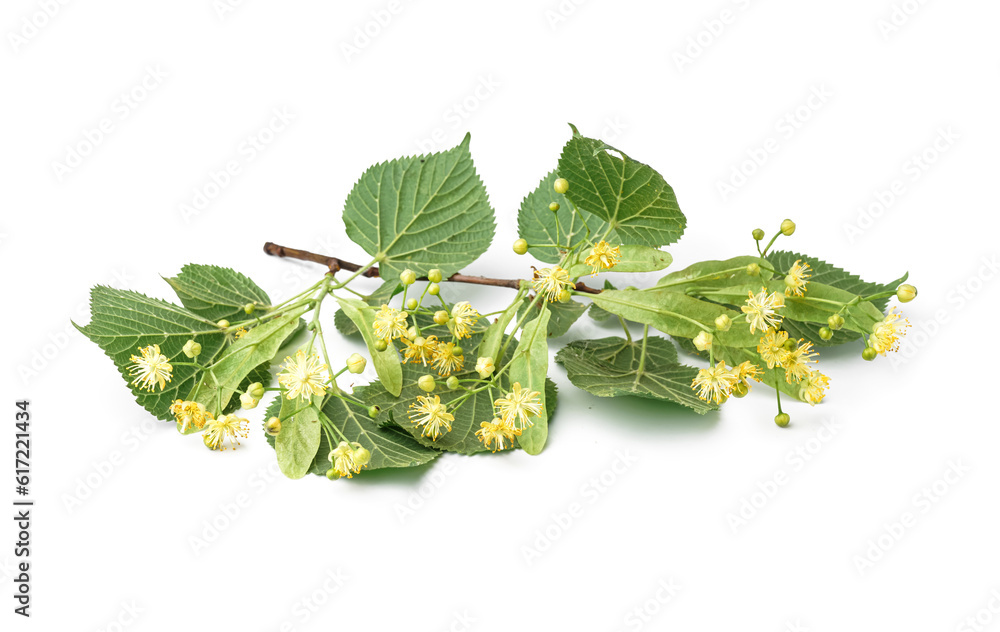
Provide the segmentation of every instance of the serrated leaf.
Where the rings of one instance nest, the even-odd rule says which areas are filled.
[[[163,391],[146,392],[132,387],[128,369],[132,355],[138,355],[138,348],[159,344],[161,352],[171,361],[188,362],[181,349],[189,339],[194,339],[202,345],[201,362],[213,362],[226,347],[226,337],[214,323],[182,307],[134,292],[98,286],[91,291],[91,321],[87,326],[74,325],[77,329],[100,347],[113,361],[135,396],[137,402],[157,418],[163,420],[174,420],[168,409],[175,399],[183,399],[195,385],[195,366],[173,366],[172,378]]]
[[[319,450],[322,430],[316,406],[321,402],[321,397],[315,397],[311,405],[299,399],[290,400],[283,397],[279,416],[281,423],[281,430],[275,440],[275,447],[278,465],[282,473],[290,479],[300,479],[308,473]]]
[[[560,176],[567,179],[570,185],[566,195],[578,208],[585,210],[608,222],[617,233],[620,243],[657,247],[676,242],[684,232],[686,220],[678,205],[674,192],[661,175],[650,167],[623,154],[620,158],[609,153],[609,147],[600,141],[575,135],[565,146],[559,161],[558,171]]]
[[[524,317],[524,312],[531,310],[526,320],[536,319],[544,310],[549,312],[548,329],[548,337],[558,337],[566,334],[574,322],[580,318],[587,309],[586,305],[574,300],[566,302],[554,302],[544,305],[538,302],[526,302],[519,311],[518,318]]]
[[[375,346],[377,341],[374,332],[374,311],[362,302],[352,299],[337,298],[338,303],[345,315],[355,323],[367,345],[376,372],[383,386],[392,394],[398,396],[402,387],[402,372],[399,355],[394,346],[390,344],[384,351],[378,351]]]
[[[691,385],[699,369],[679,364],[675,347],[667,339],[651,336],[646,339],[645,360],[641,362],[643,340],[631,342],[619,337],[574,341],[559,351],[555,359],[566,368],[568,378],[575,386],[600,397],[615,397],[629,395],[678,403],[701,414],[717,409],[717,405],[699,399]]]
[[[244,311],[244,306],[252,302],[265,311],[270,305],[270,299],[264,291],[246,276],[231,269],[210,265],[187,264],[176,277],[165,279],[175,291],[185,307],[192,312],[213,322],[224,319],[234,322],[242,321],[250,318]]]
[[[394,160],[375,165],[364,173],[347,198],[343,215],[348,236],[379,262],[381,277],[394,279],[407,267],[423,275],[433,268],[440,268],[446,278],[474,261],[489,247],[495,229],[494,214],[485,189],[476,172],[469,150],[468,134],[460,145],[446,152]]]
[[[344,336],[354,336],[360,334],[358,327],[350,317],[340,309],[337,309],[334,315],[334,323],[337,330]]]
[[[508,371],[510,383],[520,383],[522,387],[544,394],[548,366],[548,326],[551,312],[543,307],[538,317],[528,322],[524,327]],[[524,429],[518,439],[518,443],[528,454],[537,455],[542,451],[547,438],[547,417],[543,414],[532,419],[533,425]]]
[[[673,260],[670,254],[661,250],[646,246],[625,244],[620,246],[621,261],[607,272],[636,273],[658,271],[669,267]],[[584,262],[585,258],[590,255],[590,249],[580,253],[577,257],[578,262],[571,265],[568,269],[569,275],[574,278],[592,274],[592,267]]]
[[[618,243],[618,238],[614,231],[608,232],[608,223],[585,210],[579,209],[575,212],[572,203],[562,194],[555,192],[554,183],[558,176],[556,171],[551,171],[540,183],[536,189],[525,197],[521,204],[518,216],[518,234],[530,244],[540,244],[529,248],[529,253],[537,259],[547,263],[559,263],[563,255],[560,248],[542,244],[556,244],[572,247],[584,241],[590,236],[599,237],[608,233],[607,239],[611,243]],[[553,201],[560,205],[558,212],[554,213],[548,207]]]

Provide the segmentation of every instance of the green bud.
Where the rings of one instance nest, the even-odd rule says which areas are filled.
[[[450,316],[448,312],[444,310],[440,310],[435,313],[433,319],[436,324],[440,325],[444,325],[448,323],[450,319]]]
[[[368,408],[367,413],[370,418],[377,418],[381,411],[380,407],[376,405],[373,405]]]
[[[833,330],[828,327],[821,327],[818,332],[821,339],[825,341],[830,340],[833,336]]]
[[[245,410],[256,408],[259,400],[257,398],[253,398],[249,393],[244,393],[240,395],[240,400],[241,408]]]
[[[827,323],[830,329],[834,331],[837,331],[841,329],[845,323],[844,318],[839,314],[834,314],[828,317]]]
[[[213,443],[211,438],[208,433],[202,433],[203,441],[205,446],[212,450],[216,450],[217,449]]]
[[[457,345],[453,347],[452,351],[453,355],[463,355],[464,351],[462,347],[458,345]]]
[[[371,457],[370,452],[359,443],[356,442],[351,445],[354,448],[352,458],[359,467],[365,465],[369,462]]]
[[[435,390],[436,384],[435,380],[433,376],[428,374],[425,374],[418,379],[418,385],[420,389],[426,392],[432,392]]]
[[[733,387],[731,392],[732,396],[738,398],[742,398],[746,396],[749,392],[749,387],[746,382],[741,381]]]
[[[353,353],[347,360],[347,367],[350,373],[356,374],[360,374],[365,370],[367,363],[367,359],[363,356],[357,353]]]
[[[400,275],[400,280],[403,285],[412,285],[416,280],[416,274],[413,270],[409,269],[405,269]]]
[[[556,202],[552,202],[548,207],[550,211],[554,212],[558,212],[560,209],[560,205]]]
[[[752,276],[758,276],[760,273],[760,265],[756,263],[752,263],[747,265],[746,271],[747,275]]]
[[[326,477],[330,480],[337,480],[342,477],[336,470],[331,468],[326,473]]]
[[[554,183],[554,191],[560,194],[564,194],[568,191],[569,183],[566,179],[562,178],[557,178]]]
[[[862,358],[867,361],[873,361],[877,357],[878,353],[874,348],[870,347],[866,347],[862,353]]]
[[[412,341],[413,340],[418,337],[419,332],[415,326],[411,326],[407,331],[406,337]]]
[[[763,229],[755,228],[752,233],[753,238],[757,241],[762,241],[765,237],[765,233]]]
[[[262,398],[266,394],[265,388],[262,383],[258,382],[250,384],[246,391],[246,393],[250,395],[254,398],[258,400]]]
[[[790,338],[785,341],[783,345],[784,349],[788,351],[792,351],[796,349],[798,345],[796,340]]]
[[[717,330],[725,332],[731,328],[732,322],[731,318],[726,314],[721,314],[716,318],[714,322]]]
[[[460,386],[459,379],[455,376],[450,376],[446,382],[446,386],[451,390],[457,390]]]
[[[782,221],[780,228],[782,234],[786,236],[791,236],[795,231],[796,225],[791,219],[786,219]]]
[[[439,294],[440,290],[440,286],[436,283],[431,283],[428,287],[427,292],[430,294],[435,296]]]
[[[523,255],[527,252],[528,248],[528,242],[524,239],[517,239],[513,244],[513,251],[519,255]]]
[[[257,306],[253,303],[248,303],[244,305],[243,310],[247,315],[252,315],[255,311]]]
[[[380,352],[384,351],[388,348],[388,344],[386,340],[381,339],[376,341],[373,345],[376,351]]]
[[[790,422],[790,416],[786,413],[781,413],[776,415],[774,419],[775,423],[780,427],[787,427]]]
[[[437,283],[441,282],[443,278],[443,272],[439,269],[436,268],[429,271],[427,277],[429,281],[433,283]]]
[[[900,302],[907,303],[913,300],[917,297],[917,290],[914,285],[904,284],[897,289],[896,295]]]
[[[281,429],[281,423],[279,418],[275,417],[270,417],[266,422],[264,427],[265,433],[271,436],[276,436],[280,433]]]
[[[562,303],[566,303],[570,301],[572,296],[568,289],[562,289],[557,296],[557,300]]]
[[[418,300],[415,298],[409,298],[405,304],[406,309],[411,310],[415,310],[418,305]]]
[[[219,320],[215,325],[221,329],[224,329],[230,327],[230,323],[228,320],[222,319],[224,320]]]
[[[201,354],[202,349],[202,345],[198,343],[193,340],[188,340],[185,344],[182,350],[185,356],[189,358],[194,358]]]

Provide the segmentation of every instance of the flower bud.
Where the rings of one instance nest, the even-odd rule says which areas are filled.
[[[337,470],[330,468],[326,473],[326,477],[330,480],[337,480],[342,477]]]
[[[776,415],[774,419],[775,423],[780,427],[787,427],[790,422],[790,416],[786,413],[781,413]]]
[[[359,467],[366,465],[370,461],[371,455],[369,451],[359,443],[353,442],[351,445],[353,449],[353,453],[352,458]]]
[[[830,340],[833,336],[833,332],[831,328],[827,327],[821,327],[819,330],[819,336],[822,340],[826,341]]]
[[[213,441],[208,433],[202,433],[203,441],[205,446],[212,450],[216,450],[220,448],[221,444],[218,448]]]
[[[418,385],[420,389],[426,392],[432,392],[435,390],[436,384],[435,380],[433,376],[428,374],[425,374],[418,379]]]
[[[455,376],[450,376],[446,382],[446,386],[451,390],[457,390],[460,386],[459,379]]]
[[[731,318],[726,314],[721,314],[716,318],[714,322],[717,330],[725,332],[731,328],[732,322]]]
[[[230,322],[224,319],[222,320],[217,321],[216,326],[220,328],[221,329],[225,329],[229,327],[230,327]]]
[[[765,237],[765,233],[763,229],[755,228],[752,233],[753,238],[757,241],[762,241]]]
[[[756,263],[752,263],[747,265],[746,271],[747,275],[752,276],[758,276],[760,273],[760,265]]]
[[[702,330],[693,340],[693,342],[696,348],[701,351],[708,351],[712,346],[714,338],[712,334]]]
[[[436,283],[432,283],[428,286],[427,293],[435,296],[439,294],[440,290],[440,286]]]
[[[259,400],[253,397],[248,393],[244,393],[240,395],[240,400],[241,408],[246,410],[255,408],[258,404]]]
[[[516,254],[520,255],[524,255],[528,249],[528,245],[526,240],[522,238],[517,240],[513,244],[513,250]]]
[[[552,202],[548,207],[550,211],[554,212],[558,212],[560,209],[560,205],[556,202]]]
[[[795,339],[789,338],[783,343],[783,348],[788,351],[793,351],[797,348],[798,344]]]
[[[731,392],[732,396],[738,398],[742,398],[746,396],[749,392],[749,386],[745,381],[741,381],[734,385]]]
[[[866,347],[862,353],[862,358],[867,361],[873,361],[877,357],[878,353],[874,348],[870,347]]]
[[[360,374],[365,370],[367,363],[367,359],[363,356],[357,353],[352,353],[347,360],[347,367],[350,373],[356,374]]]
[[[495,365],[492,357],[478,357],[475,368],[481,379],[487,379],[495,370]]]
[[[795,231],[796,225],[791,219],[786,219],[782,221],[780,228],[782,234],[786,236],[791,236]]]
[[[416,274],[413,270],[409,269],[405,269],[400,275],[400,280],[403,285],[412,285],[416,280]]]
[[[380,339],[381,340],[376,340],[373,346],[376,351],[381,352],[385,351],[388,347],[387,341]]]
[[[448,312],[444,310],[440,310],[435,312],[433,319],[436,324],[440,325],[444,325],[448,323],[450,319],[450,316]]]
[[[557,300],[561,303],[568,303],[571,299],[571,294],[567,289],[562,289],[557,296]]]
[[[830,329],[834,331],[837,331],[841,329],[845,323],[844,318],[839,314],[834,314],[828,317],[827,323]]]
[[[563,194],[567,192],[569,187],[569,183],[565,178],[559,178],[555,180],[553,188],[556,193]]]
[[[463,355],[464,351],[462,347],[458,345],[455,345],[452,349],[452,354],[456,356]]]
[[[901,303],[907,303],[913,300],[917,297],[917,290],[914,285],[904,284],[897,289],[897,297]]]
[[[408,339],[413,340],[418,337],[419,333],[414,325],[408,328],[406,335]]]
[[[247,315],[251,315],[255,312],[256,308],[255,304],[251,302],[244,305],[243,310]]]
[[[280,433],[281,429],[281,423],[279,418],[275,417],[270,417],[266,422],[264,427],[265,433],[271,436],[276,436]]]
[[[443,275],[442,271],[436,268],[429,271],[427,277],[430,282],[434,283],[438,283],[442,281]]]
[[[202,345],[196,342],[192,339],[187,341],[182,349],[184,355],[190,358],[194,358],[201,354],[202,349]]]
[[[381,411],[380,407],[376,405],[373,405],[368,408],[367,413],[370,418],[377,418]]]
[[[418,306],[418,300],[415,298],[408,298],[405,304],[405,308],[408,310],[415,310]]]
[[[265,392],[265,388],[261,382],[255,382],[250,384],[246,390],[246,393],[250,395],[254,398],[258,400],[264,397]]]

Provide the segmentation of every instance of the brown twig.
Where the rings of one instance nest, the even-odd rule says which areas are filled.
[[[332,274],[340,270],[355,272],[362,268],[357,264],[334,257],[313,253],[308,251],[290,248],[267,242],[264,246],[264,252],[269,255],[308,261],[326,266]],[[455,273],[445,281],[462,283],[519,289],[521,281],[517,279],[501,279]],[[588,286],[582,282],[578,282],[575,287],[575,291],[593,294],[598,294],[602,291]],[[362,272],[362,276],[373,278],[380,278],[379,268],[374,266]],[[421,278],[426,281],[426,276]]]

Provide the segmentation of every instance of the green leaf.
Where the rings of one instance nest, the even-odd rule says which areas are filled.
[[[550,315],[549,309],[542,309],[539,316],[524,326],[508,372],[510,383],[520,383],[522,387],[544,394],[549,357],[547,340]],[[533,418],[533,426],[525,428],[518,438],[519,445],[529,454],[536,455],[542,451],[547,438],[547,419],[544,415]]]
[[[176,277],[164,279],[171,285],[186,308],[197,315],[214,322],[225,319],[235,323],[250,318],[244,311],[244,306],[249,303],[255,303],[258,309],[263,311],[270,307],[270,299],[266,293],[249,278],[231,269],[208,265],[189,264],[184,266]]]
[[[203,404],[215,415],[219,415],[238,392],[241,385],[247,383],[247,376],[253,372],[259,375],[261,365],[268,366],[286,339],[295,332],[299,324],[299,319],[309,308],[304,306],[267,321],[251,329],[242,337],[234,342],[210,367],[214,379],[209,375],[203,375],[201,382],[186,399],[193,399]],[[199,361],[204,362],[199,355]]]
[[[322,430],[316,406],[320,404],[322,398],[315,397],[311,406],[300,399],[289,400],[283,397],[279,416],[281,420],[281,430],[275,441],[275,447],[278,465],[283,474],[292,479],[299,479],[309,472],[320,446]]]
[[[334,315],[334,323],[337,330],[344,336],[353,336],[361,334],[358,327],[350,317],[340,309],[337,309]]]
[[[376,372],[382,384],[394,396],[399,396],[402,386],[402,372],[399,355],[394,346],[390,344],[384,351],[378,351],[375,347],[376,339],[373,327],[375,318],[373,310],[363,302],[352,299],[337,298],[338,303],[346,316],[355,323],[367,345]]]
[[[661,250],[646,246],[625,244],[620,247],[621,261],[612,268],[606,272],[632,273],[657,271],[669,267],[673,260],[670,254]],[[591,274],[593,268],[582,261],[590,254],[590,249],[579,253],[577,257],[578,262],[571,265],[568,269],[569,275],[574,278]]]
[[[670,289],[654,287],[646,290],[607,290],[592,296],[592,301],[603,309],[632,321],[652,326],[661,331],[675,337],[693,338],[706,329],[711,332],[720,343],[736,347],[756,346],[759,336],[750,334],[748,325],[744,322],[734,322],[742,314],[720,305],[688,296]],[[724,332],[715,330],[714,320],[724,313],[734,320],[731,330]]]
[[[348,236],[379,262],[381,277],[395,278],[407,267],[421,275],[436,267],[447,277],[473,262],[489,247],[495,229],[494,214],[485,189],[476,172],[469,150],[468,134],[460,145],[442,153],[397,159],[375,165],[365,172],[347,198],[343,215]]]
[[[395,295],[402,292],[402,285],[397,281],[386,281],[371,294],[364,299],[364,302],[373,307],[378,307],[389,302]],[[342,310],[338,309],[335,313],[334,318],[334,322],[335,326],[343,335],[348,336],[358,335],[359,331],[357,326]]]
[[[711,260],[696,263],[682,270],[671,273],[661,278],[657,283],[658,287],[671,288],[679,292],[683,292],[690,287],[721,287],[745,284],[756,284],[760,285],[770,279],[771,273],[761,267],[760,276],[752,277],[744,271],[749,264],[756,263],[760,264],[763,260],[759,257],[747,256],[739,256],[725,260]]]
[[[488,357],[493,358],[495,362],[499,360],[498,355],[506,328],[517,313],[524,302],[524,298],[511,304],[487,329],[477,352],[478,357]]]
[[[134,292],[98,286],[91,291],[91,321],[87,326],[74,325],[77,329],[100,347],[112,360],[136,398],[137,402],[157,418],[163,420],[174,420],[168,409],[175,399],[182,399],[194,387],[196,368],[191,366],[173,366],[171,382],[166,383],[164,391],[149,392],[132,387],[129,369],[131,355],[139,355],[138,349],[151,345],[159,345],[161,351],[171,362],[189,362],[182,352],[183,345],[191,338],[202,344],[201,362],[212,363],[226,347],[226,337],[214,323],[180,306]]]
[[[558,173],[571,184],[565,196],[579,208],[590,212],[607,222],[617,233],[621,243],[657,247],[675,242],[683,233],[686,223],[673,191],[660,174],[648,166],[622,154],[620,158],[609,153],[609,147],[600,141],[575,135],[565,146],[559,161]]]
[[[600,322],[604,322],[612,318],[617,318],[617,315],[610,312],[602,308],[595,303],[592,302],[589,309],[589,316],[596,321]],[[612,290],[616,289],[614,285],[609,282],[610,281],[605,280],[603,290]]]
[[[691,386],[699,369],[679,364],[675,347],[667,339],[651,336],[646,339],[645,360],[641,362],[643,346],[643,340],[631,342],[619,337],[574,341],[559,351],[555,359],[566,368],[568,378],[575,386],[600,397],[614,397],[630,395],[674,402],[690,408],[700,414],[717,409],[717,405],[699,399]]]
[[[556,171],[552,171],[540,182],[539,186],[522,201],[518,216],[518,234],[530,244],[556,244],[572,247],[584,241],[590,236],[600,237],[608,232],[608,223],[583,209],[574,212],[572,204],[564,195],[554,192],[554,183],[558,176]],[[538,245],[529,247],[529,253],[540,261],[553,264],[561,261],[563,255],[560,248],[553,246]],[[617,235],[612,230],[607,237],[608,243],[618,243]],[[559,212],[554,213],[548,208],[551,201],[560,204]]]
[[[528,302],[519,310],[518,317],[522,318],[525,312],[531,310],[526,320],[535,319],[544,311],[548,311],[550,315],[548,322],[548,337],[558,337],[566,334],[574,322],[580,318],[587,309],[586,305],[574,300],[567,302],[553,302],[544,307],[544,302]]]

